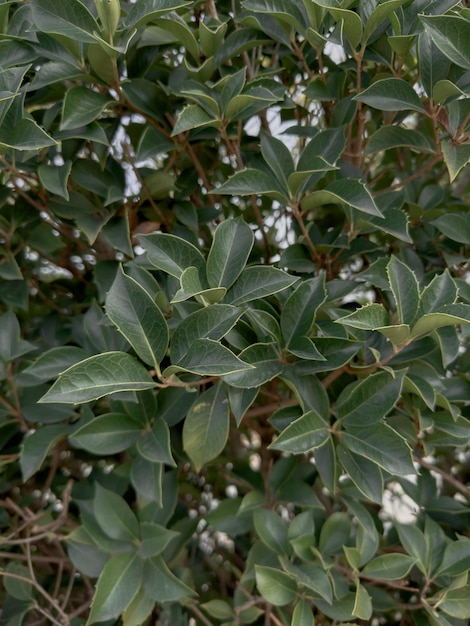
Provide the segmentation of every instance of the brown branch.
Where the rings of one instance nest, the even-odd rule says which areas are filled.
[[[419,457],[414,457],[414,460],[423,467],[428,470],[434,472],[438,473],[444,480],[446,482],[451,485],[459,492],[463,495],[470,499],[470,489],[468,488],[447,472],[439,467],[432,464]]]

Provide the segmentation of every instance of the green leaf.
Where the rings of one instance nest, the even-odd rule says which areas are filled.
[[[377,5],[372,11],[367,19],[364,31],[364,44],[367,43],[374,32],[389,15],[392,12],[406,4],[407,4],[407,0],[388,0]]]
[[[356,487],[365,497],[379,504],[382,503],[383,488],[384,486],[382,473],[379,467],[373,462],[362,456],[356,454],[343,446],[339,445],[336,450],[339,460],[345,471],[349,476]]]
[[[189,104],[181,110],[178,116],[171,135],[173,137],[189,130],[197,129],[211,126],[217,128],[220,126],[221,122],[212,114],[207,113],[202,107],[196,104]]]
[[[245,169],[237,172],[219,187],[212,189],[210,193],[215,194],[242,196],[261,194],[262,195],[267,195],[284,203],[288,202],[285,191],[279,183],[276,177],[261,170],[250,168]]]
[[[104,488],[99,483],[95,483],[95,492],[93,500],[93,511],[95,520],[106,535],[111,538],[120,541],[129,541],[133,542],[139,538],[139,527],[137,519],[127,503],[123,498],[113,491]]]
[[[336,408],[339,420],[346,426],[365,426],[373,424],[382,419],[397,403],[401,395],[403,383],[404,373],[397,373],[393,376],[386,371],[370,375],[362,380],[348,385],[340,394],[336,404]]]
[[[31,601],[33,600],[33,589],[31,575],[27,567],[16,561],[11,561],[4,570],[5,574],[2,578],[2,583],[8,595],[18,600]],[[26,582],[26,580],[21,580],[12,576],[7,576],[10,574],[21,577],[24,579],[31,580],[31,583]]]
[[[357,309],[352,313],[335,320],[336,323],[362,330],[375,330],[387,326],[390,322],[388,314],[382,304],[370,303]]]
[[[39,470],[47,455],[55,445],[69,434],[71,427],[66,425],[54,425],[50,426],[44,426],[35,431],[30,433],[23,441],[21,448],[20,459],[20,464],[23,480],[26,481]]]
[[[345,35],[348,42],[352,50],[355,51],[362,39],[363,31],[363,27],[361,18],[359,14],[351,10],[339,8],[332,8],[332,2],[322,2],[315,0],[315,4],[326,8],[336,20],[340,21],[342,26],[342,31]]]
[[[391,125],[381,127],[371,135],[367,143],[366,154],[371,154],[387,150],[394,148],[405,147],[409,148],[419,153],[425,153],[434,154],[436,150],[435,142],[431,140],[429,136],[415,130],[398,126]]]
[[[416,473],[412,460],[411,451],[406,442],[400,435],[389,426],[383,423],[377,423],[365,428],[352,427],[348,430],[342,432],[341,439],[342,444],[351,451],[372,461],[393,475],[404,475]]]
[[[228,289],[236,280],[244,269],[253,246],[254,236],[252,229],[240,218],[223,221],[216,229],[214,235],[212,245],[207,260],[206,274],[208,283],[210,287],[224,287]]]
[[[389,553],[377,557],[369,562],[362,570],[361,575],[368,578],[384,580],[395,580],[402,579],[407,576],[412,567],[415,563],[415,558],[407,555],[396,553]]]
[[[418,282],[413,271],[409,269],[406,265],[393,255],[387,266],[387,274],[392,292],[396,303],[399,322],[403,324],[411,324],[415,318],[418,310],[420,298]]]
[[[448,170],[451,184],[455,180],[464,167],[466,167],[470,161],[470,143],[455,145],[450,141],[442,141],[441,145],[443,157]]]
[[[329,435],[329,425],[313,408],[295,420],[277,436],[274,442],[269,445],[269,449],[274,449],[295,454],[302,454],[319,447],[327,442]]]
[[[227,441],[229,429],[229,407],[225,387],[220,384],[210,388],[199,396],[189,411],[183,426],[183,447],[199,473],[201,468],[219,455],[223,450]]]
[[[400,209],[391,208],[383,212],[383,218],[370,217],[366,218],[367,223],[371,224],[374,228],[391,235],[407,243],[412,243],[412,239],[410,236],[408,229],[409,222],[407,213]]]
[[[139,553],[141,557],[147,559],[155,556],[161,553],[175,537],[179,536],[179,533],[166,528],[158,524],[150,523],[140,523],[141,542],[139,548]]]
[[[131,28],[141,26],[147,22],[151,22],[174,10],[182,8],[191,4],[188,0],[139,0],[139,2],[132,5],[127,14],[126,24],[127,28]]]
[[[398,78],[385,78],[377,81],[352,99],[366,104],[371,107],[385,111],[399,111],[410,110],[422,112],[424,111],[421,101],[419,97],[411,85],[402,79]]]
[[[265,133],[261,134],[261,152],[265,161],[272,171],[277,180],[281,182],[284,192],[288,195],[288,178],[294,171],[294,163],[291,152],[287,146],[280,140]]]
[[[101,455],[114,454],[125,450],[132,446],[140,437],[141,433],[141,426],[133,419],[127,415],[118,413],[106,413],[95,418],[74,431],[73,435],[69,439],[70,443],[75,447],[84,449],[94,454]]]
[[[99,622],[116,618],[128,607],[137,594],[142,583],[142,564],[137,554],[125,553],[112,556],[104,568],[98,580],[95,593],[92,602],[90,614],[86,624],[90,625]]]
[[[81,348],[70,346],[62,346],[60,347],[52,348],[38,357],[32,364],[16,376],[17,383],[21,385],[29,385],[29,380],[35,384],[45,382],[57,377],[63,371],[82,360],[88,356],[87,352]]]
[[[66,161],[62,166],[51,166],[43,164],[39,165],[38,170],[38,176],[43,186],[50,192],[63,198],[68,201],[69,197],[67,186],[68,179],[70,175],[72,163],[71,161]]]
[[[253,518],[255,530],[263,543],[274,552],[279,555],[288,555],[288,550],[287,529],[284,521],[274,511],[264,508],[260,508],[255,510]]]
[[[137,457],[131,462],[130,476],[130,480],[137,494],[145,499],[155,503],[158,507],[162,508],[163,502],[162,484],[163,476],[163,463],[154,463],[141,457]]]
[[[301,599],[296,602],[292,616],[291,626],[314,626],[315,623],[313,614],[309,604],[306,600]]]
[[[287,347],[291,344],[292,340],[309,335],[315,319],[316,311],[326,299],[325,279],[325,275],[322,274],[314,278],[309,279],[300,283],[289,297],[283,307],[280,320],[281,331]]]
[[[106,314],[133,347],[139,357],[146,363],[159,371],[159,365],[165,355],[168,345],[169,333],[167,324],[159,308],[149,294],[135,280],[124,273],[121,266],[108,293],[106,300]]]
[[[300,566],[292,565],[287,559],[281,558],[281,563],[285,571],[294,577],[298,585],[310,591],[324,599],[327,602],[331,604],[333,600],[333,593],[331,583],[325,571],[322,567],[302,563]],[[299,544],[299,542],[308,538],[304,535],[293,539],[293,543]],[[313,547],[314,543],[309,544]],[[307,557],[308,561],[312,559]]]
[[[291,0],[245,0],[242,4],[245,9],[258,13],[266,13],[275,17],[280,21],[290,25],[299,30],[299,32],[303,32],[304,28],[304,18],[297,4]]]
[[[176,464],[172,455],[170,441],[170,432],[167,423],[159,417],[157,417],[151,431],[142,436],[137,443],[137,450],[140,455],[147,460],[153,463],[164,463],[175,468]]]
[[[470,244],[470,213],[467,212],[463,213],[447,213],[431,222],[448,238],[459,243]]]
[[[154,388],[155,384],[147,370],[134,358],[126,353],[115,351],[92,356],[72,366],[62,373],[46,394],[39,399],[40,403],[59,402],[77,404],[100,398],[106,395],[120,391],[136,391]]]
[[[470,305],[457,303],[442,306],[439,310],[422,316],[413,327],[411,333],[411,338],[415,338],[428,333],[436,329],[446,326],[451,326],[459,324],[470,324]]]
[[[228,291],[225,298],[225,302],[237,306],[244,304],[250,301],[272,295],[284,290],[296,282],[299,278],[291,276],[283,271],[271,266],[251,266],[244,270],[234,284]]]
[[[334,512],[325,521],[321,529],[318,547],[321,553],[329,556],[341,553],[343,546],[348,542],[351,531],[351,521],[348,515],[343,512]]]
[[[98,23],[85,5],[79,0],[65,0],[58,5],[54,0],[34,0],[31,2],[33,21],[35,26],[39,31],[61,35],[80,42],[89,43],[94,43],[97,38],[94,33],[98,33],[100,30]]]
[[[228,602],[221,600],[211,600],[200,605],[203,610],[212,617],[218,620],[223,621],[230,620],[234,617],[234,612],[232,608]]]
[[[470,69],[470,52],[468,48],[468,41],[470,37],[470,21],[461,17],[449,15],[420,15],[419,18],[423,22],[426,32],[428,32],[432,40],[439,50],[454,63],[458,66],[466,69]]]
[[[372,600],[364,586],[360,584],[358,579],[356,579],[356,593],[354,606],[352,612],[354,616],[362,620],[369,620],[373,613],[373,609]]]
[[[284,606],[293,602],[296,596],[297,585],[292,577],[278,569],[260,565],[255,565],[256,584],[260,593],[264,599],[275,606]]]
[[[255,343],[245,349],[239,354],[239,358],[245,362],[253,366],[253,369],[232,373],[224,376],[224,381],[233,386],[247,389],[260,386],[273,379],[279,375],[282,371],[282,365],[279,353],[276,345],[271,343]]]
[[[416,559],[416,563],[424,575],[431,573],[426,569],[427,557],[427,551],[428,551],[426,539],[424,534],[416,525],[410,524],[403,524],[395,523],[395,527],[398,533],[401,543],[409,555]]]
[[[252,370],[253,366],[241,360],[227,348],[218,342],[211,339],[204,338],[194,341],[191,347],[185,355],[179,360],[178,364],[170,366],[163,372],[164,376],[169,376],[180,371],[185,371],[201,375],[212,376],[221,376],[245,370]]]
[[[160,603],[173,602],[177,602],[186,597],[196,596],[195,592],[176,577],[168,568],[162,557],[159,555],[145,561],[143,579],[143,587],[147,595],[155,601]]]
[[[431,281],[424,289],[421,294],[421,309],[426,314],[432,313],[437,311],[447,304],[454,304],[457,298],[458,292],[457,285],[446,268],[444,273],[435,276]]]
[[[443,555],[436,574],[440,576],[457,576],[465,572],[470,569],[470,540],[467,538],[461,538],[446,545]]]
[[[144,589],[140,589],[132,601],[123,613],[121,617],[123,626],[141,626],[150,615],[155,605],[155,601],[145,595]]]
[[[159,234],[140,235],[139,238],[140,243],[147,253],[148,260],[157,268],[179,279],[183,271],[190,266],[196,267],[205,274],[205,261],[200,251],[193,245],[187,241],[176,236],[164,233],[157,233]]]
[[[12,130],[4,128],[0,128],[0,148],[12,149],[20,151],[39,150],[53,146],[58,145],[58,142],[50,136],[34,121],[28,118],[24,118],[17,123]]]
[[[108,106],[116,102],[109,97],[85,87],[75,86],[68,90],[65,95],[62,113],[62,119],[60,127],[60,131],[75,129],[89,124],[97,119]]]
[[[470,585],[467,585],[458,589],[451,589],[446,592],[443,600],[439,602],[439,608],[448,615],[461,620],[470,618]]]
[[[225,295],[227,291],[225,287],[218,287],[210,289],[206,289],[202,286],[200,272],[197,267],[191,266],[183,271],[180,278],[181,287],[176,293],[171,302],[174,303],[182,302],[190,298],[194,297],[205,305],[219,302]]]
[[[340,179],[331,184],[323,190],[315,191],[302,199],[302,210],[309,211],[319,206],[330,204],[344,204],[367,214],[379,217],[383,217],[382,212],[378,209],[372,196],[365,184],[358,180],[350,179]]]

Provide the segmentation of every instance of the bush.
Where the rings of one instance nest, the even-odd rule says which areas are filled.
[[[470,289],[468,285],[470,117],[470,11],[462,1],[247,0],[194,2],[186,0],[27,0],[0,3],[0,160],[2,168],[0,207],[0,358],[2,582],[2,624],[242,625],[291,626],[362,624],[460,626],[470,618],[469,404],[470,396],[468,337]]]

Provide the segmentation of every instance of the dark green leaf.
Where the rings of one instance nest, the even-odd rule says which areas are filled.
[[[356,454],[343,446],[339,445],[337,449],[338,458],[345,471],[349,476],[359,491],[367,498],[379,504],[382,503],[383,486],[384,486],[382,473],[379,467],[373,462],[362,456]]]
[[[174,467],[176,464],[171,453],[170,438],[170,433],[167,423],[159,417],[155,421],[151,431],[142,436],[137,443],[137,450],[142,457],[153,463],[164,463]]]
[[[372,196],[364,183],[358,180],[348,179],[342,179],[334,182],[323,190],[315,191],[302,200],[302,209],[308,211],[320,206],[330,204],[344,204],[367,214],[380,217],[383,217],[382,212],[378,209]]]
[[[176,602],[185,597],[196,595],[194,591],[177,578],[168,568],[161,556],[157,556],[146,560],[144,566],[143,587],[147,595],[155,601],[160,603],[169,602]]]
[[[176,236],[165,233],[142,235],[138,238],[143,248],[146,250],[149,261],[157,268],[166,272],[179,279],[183,271],[190,266],[196,267],[200,270],[205,271],[205,262],[204,258],[198,249],[193,245],[187,241]]]
[[[470,619],[470,584],[457,589],[451,589],[446,592],[443,599],[439,604],[439,608],[448,615],[449,615],[460,620]]]
[[[39,470],[47,455],[58,442],[64,438],[70,433],[71,427],[64,425],[54,425],[52,426],[44,426],[35,431],[31,432],[24,440],[21,448],[20,463],[23,480],[27,481],[35,472]]]
[[[309,279],[300,283],[289,297],[282,310],[280,322],[282,334],[288,348],[292,340],[298,338],[309,335],[315,319],[316,312],[319,307],[326,299],[325,278],[323,274],[317,277]]]
[[[285,191],[273,174],[268,174],[261,170],[248,168],[234,174],[229,178],[227,182],[216,188],[211,190],[211,194],[219,194],[241,196],[254,195],[258,194],[267,195],[276,199],[283,203],[288,201]]]
[[[424,110],[421,101],[416,92],[411,85],[402,79],[396,78],[385,78],[375,82],[369,87],[354,97],[354,100],[364,103],[374,108],[386,111],[395,111],[412,110],[421,112]]]
[[[118,391],[135,391],[154,388],[155,384],[147,370],[133,357],[123,352],[109,352],[90,357],[74,365],[66,370],[43,397],[38,401],[44,403],[55,402],[77,404],[90,401]]]
[[[467,211],[464,213],[447,213],[438,218],[433,220],[433,224],[447,237],[451,240],[466,244],[470,244],[470,216]]]
[[[287,530],[285,523],[274,511],[264,508],[256,509],[253,517],[255,529],[261,541],[267,545],[272,550],[279,555],[287,555],[288,551]]]
[[[236,280],[244,269],[253,246],[254,238],[253,232],[247,224],[241,219],[226,220],[220,224],[215,231],[212,245],[208,255],[206,271],[208,283],[210,287],[224,287],[228,289]]]
[[[141,434],[141,427],[137,422],[127,415],[118,413],[107,413],[93,419],[74,431],[73,435],[69,439],[71,444],[76,447],[84,449],[91,453],[99,455],[114,454],[127,449],[133,445],[139,438]]]
[[[112,98],[99,93],[85,87],[78,86],[70,88],[65,95],[62,114],[62,120],[60,128],[61,131],[75,129],[89,124],[97,119],[107,107],[115,102]]]
[[[225,302],[238,306],[253,300],[275,294],[282,291],[296,282],[299,278],[291,276],[279,269],[269,266],[255,266],[245,268],[233,286],[229,289],[225,298]]]
[[[470,55],[467,44],[470,36],[470,22],[464,18],[452,15],[421,15],[420,18],[435,45],[454,63],[459,66],[466,69],[470,69]]]
[[[32,8],[32,12],[35,26],[41,31],[47,33],[52,33],[65,36],[80,42],[92,43],[96,41],[96,37],[94,33],[98,33],[100,29],[98,23],[85,5],[79,0],[65,0],[58,5],[54,0],[34,0],[31,2]]]
[[[327,422],[314,410],[310,410],[294,421],[284,430],[278,436],[275,440],[269,447],[275,449],[294,454],[303,454],[313,449],[320,447],[328,440],[329,434],[329,428]]]
[[[218,342],[211,339],[204,338],[194,341],[188,351],[180,360],[178,364],[171,366],[164,371],[164,377],[180,371],[186,371],[201,375],[214,376],[221,376],[245,370],[253,370],[252,366],[236,357],[234,353]]]
[[[125,500],[115,492],[104,488],[99,483],[95,483],[95,493],[93,501],[93,511],[95,518],[101,529],[108,537],[121,541],[135,541],[139,536],[139,526],[136,517]]]

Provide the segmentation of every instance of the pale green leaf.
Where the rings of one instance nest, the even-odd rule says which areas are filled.
[[[415,563],[415,558],[407,555],[396,553],[389,553],[377,557],[368,563],[361,572],[361,576],[369,578],[385,580],[394,580],[403,579],[409,572],[412,567]]]
[[[292,577],[276,568],[259,565],[255,565],[256,580],[256,584],[260,593],[264,599],[275,606],[284,606],[293,602],[296,596],[297,585]]]
[[[391,13],[402,6],[408,4],[407,0],[389,0],[378,4],[372,11],[367,20],[364,30],[364,43],[367,43],[369,39],[373,34],[374,32]]]
[[[336,323],[362,330],[374,330],[389,325],[390,322],[388,314],[382,304],[372,303],[359,308],[352,313],[335,320]]]
[[[120,391],[135,391],[154,388],[155,384],[147,370],[134,358],[128,354],[116,351],[93,356],[72,366],[60,375],[58,379],[46,394],[38,402],[45,403],[54,402],[77,404],[97,399],[106,395]]]
[[[167,324],[164,317],[159,308],[146,290],[142,287],[132,278],[124,273],[121,266],[106,299],[106,314],[129,342],[137,354],[144,362],[154,367],[158,372],[160,363],[164,357],[168,346],[169,333]]]
[[[116,618],[128,607],[137,594],[142,583],[142,564],[137,554],[125,553],[112,556],[104,568],[98,580],[95,593],[93,597],[90,614],[86,626],[90,626],[95,623]]]
[[[293,612],[291,626],[314,626],[315,623],[313,614],[309,604],[306,600],[300,599],[296,604]]]
[[[457,589],[451,589],[446,592],[443,599],[439,604],[439,608],[448,615],[449,615],[460,620],[470,619],[470,585],[465,586]]]
[[[413,327],[411,333],[411,338],[415,338],[427,334],[436,329],[446,326],[451,326],[461,324],[470,324],[470,305],[457,303],[442,306],[439,310],[422,316]]]
[[[147,523],[145,522],[140,524],[141,541],[139,547],[139,553],[141,557],[146,558],[154,557],[162,552],[174,538],[179,536],[179,533],[154,523]]]
[[[364,586],[360,584],[358,579],[356,579],[356,593],[354,606],[352,612],[354,616],[362,620],[368,620],[372,617],[373,609],[372,600]]]
[[[142,589],[140,589],[132,601],[127,607],[121,616],[122,622],[122,626],[141,626],[149,616],[154,608],[155,604],[154,600],[148,597]]]
[[[448,170],[451,184],[455,180],[464,167],[466,167],[470,161],[470,143],[456,145],[451,141],[442,141],[441,145],[443,157]]]
[[[442,558],[437,571],[437,575],[450,576],[457,576],[469,570],[470,568],[470,540],[463,536],[461,539],[448,543],[445,548]]]
[[[171,301],[173,303],[182,302],[193,297],[206,305],[216,303],[223,299],[227,291],[225,287],[218,287],[207,289],[202,286],[200,272],[197,267],[191,266],[183,271],[180,277],[181,288],[175,294]]]
[[[183,447],[193,463],[198,472],[202,467],[218,456],[223,450],[227,441],[229,429],[229,407],[225,387],[220,384],[210,388],[199,396],[189,411],[183,426]]]

